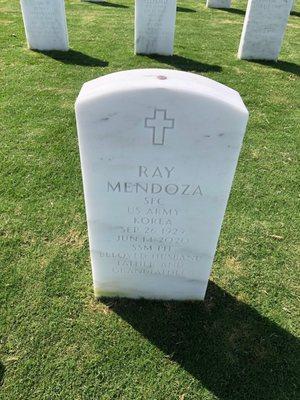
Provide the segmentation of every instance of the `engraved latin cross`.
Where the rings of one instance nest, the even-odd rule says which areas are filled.
[[[146,118],[145,121],[145,128],[149,128],[152,129],[153,136],[152,143],[154,145],[164,145],[166,129],[173,129],[175,124],[175,119],[169,118],[167,118],[167,110],[161,109],[155,109],[154,112],[154,116],[150,118]]]

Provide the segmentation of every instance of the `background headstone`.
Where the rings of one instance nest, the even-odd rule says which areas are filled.
[[[293,0],[292,3],[291,12],[295,11],[297,0]]]
[[[248,3],[244,22],[240,44],[238,54],[238,58],[243,59],[277,60],[281,47],[292,4],[292,0],[249,0]]]
[[[176,0],[136,0],[135,5],[135,54],[148,54],[171,55],[173,54],[173,47],[175,30],[176,10]]]
[[[207,0],[206,6],[209,8],[230,8],[231,6],[231,0]]]
[[[64,0],[21,0],[21,6],[27,41],[29,49],[42,50],[57,50],[68,51],[68,36]]]
[[[203,299],[205,293],[226,206],[248,118],[248,112],[237,92],[210,79],[189,73],[170,70],[146,69],[127,71],[111,74],[89,82],[83,86],[76,103],[76,114],[94,282],[95,296],[116,296],[136,298],[141,297],[153,299]]]

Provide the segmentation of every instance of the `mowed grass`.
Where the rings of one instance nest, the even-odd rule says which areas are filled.
[[[0,219],[0,399],[89,400],[96,399],[203,400],[290,400],[298,398],[297,385],[299,381],[299,304],[297,300],[299,280],[299,210],[297,148],[299,152],[299,121],[296,116],[299,102],[299,12],[291,15],[278,63],[261,63],[236,60],[236,56],[244,17],[245,1],[233,1],[232,10],[207,10],[203,1],[179,1],[174,57],[133,56],[134,3],[128,0],[120,0],[100,5],[73,0],[66,3],[71,52],[62,54],[56,52],[45,54],[27,50],[18,0],[0,0],[1,135],[0,158],[1,184]],[[222,230],[206,300],[202,303],[189,303],[110,300],[95,302],[93,295],[81,177],[73,104],[83,83],[105,74],[121,70],[146,67],[176,68],[201,74],[238,90],[250,112],[250,120]]]

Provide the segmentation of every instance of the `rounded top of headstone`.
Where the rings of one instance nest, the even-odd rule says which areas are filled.
[[[165,69],[136,69],[112,73],[85,83],[82,88],[77,100],[77,104],[86,101],[92,100],[96,97],[101,97],[113,94],[117,92],[123,94],[129,91],[152,90],[158,89],[163,90],[181,92],[187,92],[191,94],[201,95],[203,97],[214,98],[225,103],[229,106],[236,108],[241,112],[248,113],[248,112],[238,92],[226,86],[206,77],[192,73],[181,71]]]

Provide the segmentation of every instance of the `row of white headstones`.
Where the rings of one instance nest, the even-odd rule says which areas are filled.
[[[296,0],[249,0],[247,7],[237,58],[246,59],[277,60],[281,47],[289,15]],[[176,12],[176,0],[136,0],[135,9],[135,54],[144,54],[173,55]],[[27,40],[29,48],[42,51],[55,50],[68,51],[68,35],[64,0],[21,0],[21,5]],[[230,8],[231,0],[207,0],[207,8]],[[103,0],[92,0],[97,3]]]

